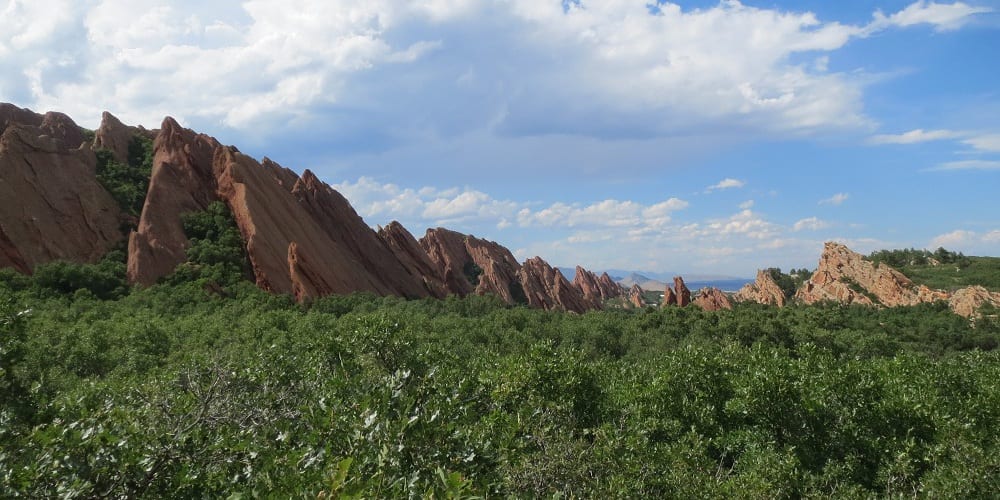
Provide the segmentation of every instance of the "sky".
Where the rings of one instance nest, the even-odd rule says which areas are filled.
[[[308,168],[344,194],[371,227],[398,220],[419,238],[426,228],[442,226],[502,243],[522,260],[539,254],[553,265],[749,276],[762,267],[815,267],[824,241],[837,240],[863,253],[883,248],[946,248],[972,255],[1000,254],[1000,0],[935,1],[779,0],[758,1],[568,0],[223,0],[211,1],[73,0],[0,0],[0,100],[38,111],[62,110],[84,127],[96,128],[105,109],[128,123],[157,128],[165,115],[258,158],[267,157],[300,173]]]

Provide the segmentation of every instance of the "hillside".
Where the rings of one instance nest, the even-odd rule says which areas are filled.
[[[901,272],[916,283],[933,288],[952,290],[975,285],[982,286],[994,292],[1000,292],[1000,257],[968,256],[960,263],[936,264],[922,264],[904,265],[896,268]]]

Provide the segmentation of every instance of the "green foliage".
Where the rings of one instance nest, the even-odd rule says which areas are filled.
[[[229,209],[225,203],[217,201],[211,203],[204,211],[185,214],[181,217],[184,231],[190,242],[190,246],[186,251],[187,261],[179,265],[172,275],[164,278],[164,282],[178,285],[191,282],[214,283],[218,285],[229,286],[250,277],[249,260],[242,237]]]
[[[37,266],[31,278],[23,283],[29,284],[36,293],[42,295],[69,295],[81,293],[88,293],[98,298],[107,300],[121,297],[127,294],[129,290],[126,274],[126,254],[120,250],[112,250],[97,264],[81,264],[62,261],[56,261]]]
[[[527,305],[529,301],[525,293],[523,286],[520,282],[516,281],[512,281],[509,287],[510,294],[513,299],[515,304]]]
[[[137,135],[129,142],[127,164],[123,164],[114,159],[111,151],[100,149],[95,152],[97,159],[97,179],[108,191],[118,204],[122,211],[133,216],[139,216],[142,210],[151,175],[153,158],[153,145],[151,140],[145,137]]]
[[[573,497],[711,498],[726,497],[988,497],[998,492],[1000,383],[1000,322],[986,317],[972,325],[940,304],[890,309],[832,305],[776,308],[744,303],[732,311],[707,312],[691,307],[570,314],[507,306],[494,297],[409,300],[363,294],[322,298],[303,306],[240,281],[229,286],[225,297],[209,292],[198,281],[155,285],[109,301],[87,293],[41,294],[32,288],[0,287],[0,497],[252,498],[257,497],[368,498]],[[231,228],[223,206],[186,219],[192,240],[214,241]]]
[[[782,273],[780,268],[768,268],[766,271],[782,291],[786,299],[791,298],[795,293],[797,284],[796,281],[791,274],[786,274]],[[795,274],[794,268],[791,273]]]
[[[916,283],[939,289],[953,290],[963,287],[975,285],[983,286],[994,291],[1000,291],[1000,257],[965,257],[961,263],[934,265],[923,265],[905,266],[898,269],[905,275]]]
[[[463,273],[466,278],[469,282],[474,287],[478,286],[481,275],[483,271],[475,262],[470,260],[463,265]]]

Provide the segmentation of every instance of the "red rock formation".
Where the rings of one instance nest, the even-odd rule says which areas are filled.
[[[129,146],[136,135],[150,139],[155,139],[159,131],[149,131],[142,127],[127,126],[109,112],[105,111],[102,116],[101,124],[95,132],[95,136],[93,144],[94,149],[105,149],[111,152],[115,160],[124,164],[128,162]]]
[[[682,277],[678,276],[673,278],[674,284],[674,291],[676,298],[677,304],[679,307],[683,307],[691,303],[691,293],[686,286]]]
[[[439,275],[439,270],[430,259],[426,252],[421,248],[419,243],[406,228],[396,221],[392,221],[385,228],[379,227],[378,236],[392,252],[396,258],[410,274],[421,278],[433,297],[442,298],[448,295],[449,291],[443,280]]]
[[[767,270],[758,270],[755,282],[747,284],[738,291],[734,296],[735,300],[741,302],[754,302],[767,305],[775,305],[781,307],[786,304],[786,298],[784,293],[771,276]]]
[[[629,303],[636,308],[641,308],[645,307],[645,302],[643,296],[643,291],[641,287],[637,284],[633,284],[627,295]]]
[[[442,228],[428,229],[424,237],[420,239],[420,244],[438,270],[450,293],[462,296],[472,293],[496,295],[509,304],[518,303],[511,290],[511,285],[519,280],[518,275],[521,267],[508,249],[496,243]]]
[[[292,195],[298,199],[299,204],[320,227],[322,232],[329,236],[336,244],[343,247],[344,259],[350,257],[357,260],[371,282],[376,293],[399,295],[412,298],[428,296],[429,290],[425,287],[423,277],[412,274],[403,266],[390,249],[364,221],[342,195],[320,180],[310,171],[306,170],[292,189]],[[337,255],[328,253],[330,258]]]
[[[0,267],[10,267],[29,274],[37,265],[56,260],[95,262],[123,238],[119,228],[119,209],[111,196],[95,179],[96,158],[88,148],[79,148],[83,139],[79,127],[67,117],[59,113],[49,113],[43,116],[4,103],[0,108]]]
[[[320,295],[359,291],[415,297],[430,295],[422,278],[409,272],[377,234],[368,227],[343,197],[307,171],[301,177],[269,160],[262,164],[231,147],[224,147],[212,138],[184,129],[168,117],[156,139],[153,172],[139,227],[130,240],[129,275],[133,282],[147,285],[168,274],[185,258],[185,251],[189,244],[181,225],[181,214],[205,209],[211,201],[224,201],[230,208],[245,243],[256,283],[263,289],[280,293],[291,293],[301,300]]]
[[[701,289],[697,292],[695,297],[692,302],[694,305],[698,306],[707,311],[732,310],[732,304],[727,295],[719,289],[711,287]]]
[[[881,305],[890,306],[913,305],[920,302],[916,285],[902,274],[886,265],[875,265],[839,243],[827,242],[817,268],[810,279],[798,290],[796,297],[809,305],[822,300],[831,300],[842,303],[874,304],[873,298]]]
[[[622,296],[625,292],[622,286],[615,282],[604,272],[599,278],[592,272],[587,270],[578,265],[576,268],[573,284],[580,292],[590,309],[598,309],[602,308],[605,301]]]
[[[181,224],[181,214],[203,210],[213,201],[218,200],[215,177],[212,169],[214,153],[221,146],[215,139],[183,128],[174,120],[168,117],[164,121],[159,134],[154,143],[154,160],[149,187],[137,230],[130,235],[129,244],[128,275],[130,282],[146,286],[154,284],[158,279],[171,273],[177,265],[186,260],[185,250],[189,245]],[[281,250],[284,258],[287,251],[287,246]]]
[[[672,288],[668,286],[669,287],[665,287],[663,298],[661,303],[661,307],[673,306],[677,306],[677,297],[675,293]]]
[[[524,262],[519,273],[519,280],[529,305],[533,307],[549,310],[558,310],[582,313],[589,309],[599,308],[586,300],[580,291],[565,278],[559,270],[553,268],[541,258],[537,256]]]

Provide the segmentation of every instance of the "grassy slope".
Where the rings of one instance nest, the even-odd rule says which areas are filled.
[[[970,263],[967,267],[961,268],[954,264],[944,264],[936,266],[928,265],[918,265],[903,266],[897,269],[918,284],[922,284],[932,288],[951,290],[972,285],[981,285],[993,291],[1000,291],[1000,257],[968,257]]]

